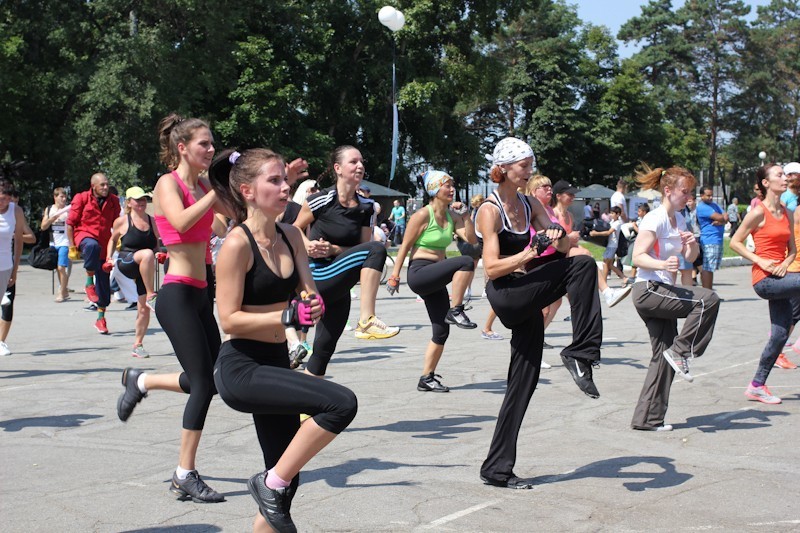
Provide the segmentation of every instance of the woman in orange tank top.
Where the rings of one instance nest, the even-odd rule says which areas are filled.
[[[787,190],[787,180],[781,166],[773,164],[760,167],[756,173],[756,185],[764,196],[763,200],[752,208],[732,238],[730,244],[731,249],[752,262],[752,281],[755,292],[762,298],[768,300],[771,325],[771,334],[761,355],[756,374],[744,393],[747,398],[769,404],[779,404],[782,400],[770,392],[766,385],[767,378],[789,336],[792,319],[791,297],[800,297],[800,273],[787,272],[796,256],[796,248],[792,232],[793,224],[792,213],[781,204],[780,195]],[[744,242],[749,233],[753,236],[756,252],[748,251]]]

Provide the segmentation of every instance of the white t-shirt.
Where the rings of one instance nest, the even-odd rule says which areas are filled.
[[[610,207],[619,206],[622,210],[622,214],[627,214],[626,205],[626,200],[624,194],[618,191],[616,191],[610,199]]]
[[[683,246],[681,241],[680,232],[686,230],[684,216],[679,212],[675,212],[676,226],[672,225],[665,207],[661,206],[646,214],[639,224],[639,234],[648,231],[655,233],[656,241],[652,249],[648,252],[649,256],[659,260],[665,260],[673,256],[678,256],[681,252]],[[637,273],[636,281],[656,281],[668,284],[675,284],[676,273],[671,273],[666,270],[655,270],[639,267]]]
[[[623,224],[622,219],[618,218],[619,219],[610,221],[610,228],[614,231],[609,235],[606,248],[611,250],[611,248],[616,249],[619,243],[619,236],[621,228]]]

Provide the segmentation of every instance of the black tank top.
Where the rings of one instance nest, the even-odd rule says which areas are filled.
[[[148,215],[149,230],[145,231],[140,230],[133,224],[130,213],[128,215],[128,229],[121,239],[121,251],[128,252],[133,252],[144,249],[155,249],[157,245],[157,240],[153,228],[153,222],[150,216]]]
[[[242,305],[266,305],[288,301],[290,297],[294,295],[299,281],[299,276],[296,266],[288,278],[282,278],[273,272],[265,262],[253,236],[246,224],[239,225],[248,237],[254,258],[253,267],[245,274],[244,291]],[[294,259],[294,250],[279,225],[276,225],[277,232],[281,234],[288,247]]]
[[[502,203],[495,190],[492,195],[496,202],[487,200],[484,204],[489,203],[494,205],[500,210],[501,224],[501,228],[498,233],[499,251],[499,256],[511,256],[523,251],[530,242],[530,229],[531,207],[524,194],[517,193],[518,200],[522,202],[524,207],[524,214],[526,222],[526,227],[524,231],[520,233],[515,231],[503,208]],[[479,235],[479,239],[482,245],[483,237]]]

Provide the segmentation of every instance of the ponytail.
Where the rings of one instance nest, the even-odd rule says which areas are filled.
[[[202,128],[210,129],[207,123],[201,119],[193,118],[185,119],[176,113],[172,113],[161,120],[158,127],[160,150],[159,156],[161,161],[169,170],[173,170],[177,168],[180,162],[180,154],[177,147],[179,143],[187,144],[193,137],[195,130]]]
[[[268,149],[258,148],[247,150],[241,153],[231,149],[226,149],[216,156],[209,168],[209,179],[220,200],[228,206],[233,214],[234,221],[239,224],[245,221],[248,215],[248,205],[241,193],[240,185],[252,183],[255,179],[264,164],[273,159],[277,159],[283,162],[282,156]]]
[[[682,178],[686,187],[692,189],[696,186],[697,181],[693,174],[688,170],[682,167],[673,167],[665,168],[659,167],[652,169],[646,164],[642,163],[642,170],[637,172],[636,176],[636,180],[643,190],[650,189],[659,191],[663,194],[665,187],[675,188]]]

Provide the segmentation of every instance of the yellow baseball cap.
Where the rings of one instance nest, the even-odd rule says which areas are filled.
[[[152,198],[152,193],[146,193],[141,187],[135,186],[127,189],[125,195],[126,199],[140,199],[144,197]]]

